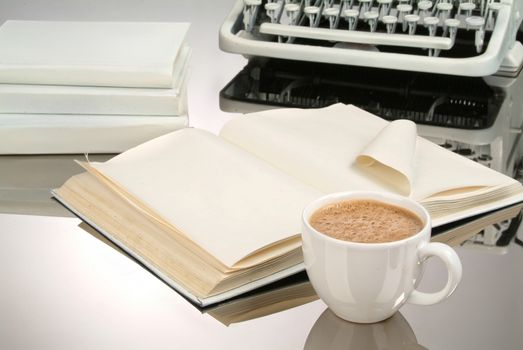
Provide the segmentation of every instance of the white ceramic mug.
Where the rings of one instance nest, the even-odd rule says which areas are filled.
[[[302,237],[305,266],[311,283],[318,295],[336,315],[347,320],[360,323],[369,323],[378,322],[391,316],[406,302],[422,305],[428,305],[437,303],[448,297],[456,288],[461,278],[462,268],[459,258],[453,249],[442,243],[430,243],[431,223],[429,213],[420,205],[411,199],[393,194],[367,191],[352,191],[332,194],[319,198],[308,205],[304,210],[302,218],[303,222]],[[370,199],[404,208],[418,215],[424,223],[422,230],[416,234],[401,240],[384,243],[359,243],[336,239],[319,232],[310,225],[310,216],[319,209],[332,203],[354,199]],[[438,292],[432,293],[421,292],[415,289],[422,275],[423,262],[430,256],[438,256],[445,264],[448,271],[448,280],[444,288]]]

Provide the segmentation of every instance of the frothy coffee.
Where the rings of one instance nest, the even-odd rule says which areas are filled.
[[[419,233],[423,227],[423,222],[417,215],[406,209],[396,206],[373,200],[347,200],[334,203],[319,209],[311,216],[310,221],[311,226],[316,230],[322,233],[337,239],[355,242],[368,243],[377,243],[390,242],[404,239]]]

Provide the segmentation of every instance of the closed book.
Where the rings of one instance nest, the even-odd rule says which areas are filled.
[[[417,136],[415,127],[405,122],[391,123],[355,107],[338,104],[322,109],[282,109],[256,113],[228,121],[218,136],[199,129],[184,129],[157,138],[121,154],[105,162],[83,162],[86,172],[72,177],[61,187],[53,191],[55,197],[80,217],[137,259],[194,303],[204,306],[222,301],[303,269],[300,232],[302,210],[310,201],[330,192],[354,190],[388,191],[410,197],[427,208],[436,227],[511,207],[515,209],[496,218],[517,214],[523,202],[523,186],[513,179],[453,153]]]
[[[185,96],[184,89],[186,89],[188,73],[187,69],[190,53],[190,48],[186,46],[181,50],[179,63],[176,68],[176,74],[171,88],[137,88],[46,85],[0,84],[0,113],[57,114],[102,114],[139,115],[179,115],[184,113]]]
[[[185,115],[175,116],[77,115],[25,114],[0,114],[0,154],[63,154],[106,153],[119,153],[138,145],[144,142],[187,126],[189,118]]]
[[[0,27],[0,46],[2,50],[0,57],[0,83],[25,84],[45,84],[62,85],[170,88],[172,84],[174,67],[189,27],[189,23],[133,22],[85,22],[63,21],[29,21],[9,20]]]

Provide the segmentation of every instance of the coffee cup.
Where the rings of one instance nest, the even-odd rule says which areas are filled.
[[[405,302],[421,305],[430,305],[440,302],[452,294],[461,279],[462,269],[461,262],[453,249],[443,243],[430,243],[431,231],[431,222],[429,213],[418,203],[408,198],[384,192],[360,191],[332,193],[312,202],[303,210],[302,221],[303,227],[302,231],[303,251],[305,266],[311,283],[318,295],[336,315],[346,320],[359,323],[372,323],[384,320],[392,316]],[[361,200],[374,202],[378,205],[392,206],[416,215],[421,221],[420,230],[408,237],[388,242],[364,243],[334,238],[315,229],[311,224],[311,216],[321,209],[333,204]],[[416,289],[422,276],[423,266],[426,259],[433,256],[440,258],[444,263],[448,271],[448,279],[446,285],[440,291],[433,293],[425,293]]]

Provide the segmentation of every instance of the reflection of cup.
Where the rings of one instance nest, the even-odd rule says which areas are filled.
[[[420,350],[425,348],[418,344],[416,337],[411,327],[402,315],[398,312],[392,317],[382,322],[371,324],[359,324],[345,321],[337,317],[330,309],[326,309],[318,319],[309,333],[304,348],[306,350],[320,349],[329,350],[343,349],[348,350],[354,349],[377,350],[387,349],[394,350],[416,349]]]
[[[430,216],[424,208],[416,202],[408,198],[392,194],[367,191],[332,193],[309,204],[304,210],[302,235],[305,266],[311,283],[319,296],[338,317],[354,322],[369,323],[381,321],[391,316],[406,302],[422,305],[434,304],[446,298],[453,292],[460,280],[462,269],[458,256],[452,248],[440,243],[429,243],[431,230]],[[317,210],[333,203],[361,199],[373,201],[402,208],[416,214],[423,222],[423,228],[417,233],[407,238],[385,243],[359,243],[333,238],[317,231],[310,225],[310,218]],[[446,285],[441,291],[434,293],[423,293],[415,289],[421,276],[423,262],[430,256],[438,256],[445,264],[448,271],[448,280]]]

